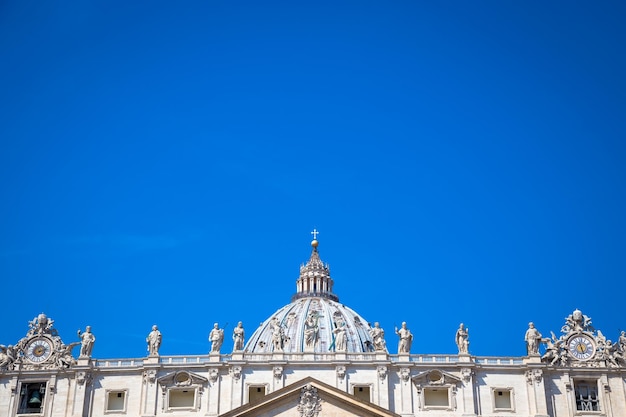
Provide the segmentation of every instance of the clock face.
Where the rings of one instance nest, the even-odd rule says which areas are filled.
[[[583,360],[584,361],[590,359],[594,355],[595,351],[595,345],[591,339],[583,335],[576,335],[569,339],[568,344],[568,350],[573,357],[579,360]]]
[[[40,363],[45,361],[51,356],[52,352],[52,345],[47,339],[43,338],[39,338],[30,342],[27,346],[25,352],[26,357],[32,362],[36,363]]]

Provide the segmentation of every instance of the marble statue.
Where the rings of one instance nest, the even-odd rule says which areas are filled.
[[[563,333],[578,332],[583,331],[594,332],[594,328],[591,323],[591,318],[583,314],[580,310],[576,309],[575,311],[566,318],[566,324],[562,327],[561,332]]]
[[[621,331],[618,341],[619,349],[624,355],[626,352],[626,331]]]
[[[12,370],[13,366],[13,362],[15,361],[16,357],[14,347],[11,345],[7,346],[3,345],[0,345],[0,369],[7,369]]]
[[[244,330],[243,325],[241,321],[240,320],[235,328],[234,328],[232,337],[233,339],[233,351],[239,351],[243,350],[244,346]]]
[[[274,351],[283,351],[284,347],[287,337],[286,337],[284,328],[277,317],[274,317],[270,325],[272,329],[272,340]]]
[[[304,335],[305,347],[311,349],[314,347],[318,337],[318,331],[319,327],[318,324],[318,317],[313,314],[309,314],[304,324]]]
[[[55,364],[60,368],[68,368],[77,363],[76,362],[71,353],[74,346],[81,344],[81,342],[76,342],[71,344],[67,345],[61,343],[56,350],[56,359]]]
[[[463,323],[461,323],[456,333],[455,337],[455,341],[457,345],[459,354],[468,354],[469,340],[469,329],[465,327]]]
[[[29,329],[28,335],[47,333],[56,333],[52,331],[54,321],[45,314],[41,313],[29,322],[30,331]]]
[[[209,335],[209,340],[211,343],[211,353],[219,353],[221,347],[223,342],[224,336],[224,330],[219,328],[218,323],[214,323],[214,326]]]
[[[527,325],[529,326],[525,334],[525,338],[527,350],[527,355],[539,355],[539,346],[542,339],[542,335],[535,327],[533,322],[531,322]]]
[[[335,351],[341,352],[345,352],[347,349],[347,341],[346,326],[345,322],[340,322],[338,326],[333,330],[335,337],[333,344],[335,348]]]
[[[410,353],[411,346],[412,344],[413,336],[407,326],[406,322],[402,322],[401,329],[395,328],[395,333],[399,336],[398,349],[398,353]]]
[[[159,356],[159,350],[162,340],[162,334],[158,329],[157,325],[152,325],[152,331],[147,335],[146,341],[148,344],[148,348],[149,356]]]
[[[386,343],[384,339],[384,330],[380,326],[379,322],[375,322],[374,327],[370,328],[369,332],[373,342],[374,348],[377,351],[386,351]]]
[[[555,334],[551,331],[551,338],[547,338],[540,340],[546,344],[546,350],[541,359],[544,362],[549,362],[551,366],[561,362],[566,362],[567,358],[564,347],[563,348],[564,340],[561,338],[557,339]]]
[[[93,347],[96,339],[94,335],[91,331],[91,326],[86,326],[85,332],[81,333],[80,328],[77,332],[79,339],[80,337],[81,343],[80,354],[79,358],[90,358],[92,354]]]

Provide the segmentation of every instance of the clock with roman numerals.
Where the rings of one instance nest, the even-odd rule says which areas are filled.
[[[572,357],[578,360],[585,361],[592,358],[594,356],[596,349],[595,343],[592,338],[586,335],[581,333],[582,334],[576,334],[570,337],[567,342],[567,348],[569,352]]]
[[[49,359],[52,354],[52,344],[47,338],[43,337],[37,337],[29,341],[24,350],[26,358],[31,362],[36,364],[44,362]]]

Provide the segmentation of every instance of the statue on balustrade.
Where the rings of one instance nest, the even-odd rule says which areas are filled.
[[[219,353],[221,347],[223,342],[224,336],[224,329],[220,329],[218,323],[214,323],[214,326],[209,335],[209,340],[211,343],[211,353]]]
[[[463,323],[461,323],[456,333],[455,337],[455,341],[457,345],[459,354],[468,354],[469,340],[469,329],[465,327]]]
[[[539,354],[539,347],[542,337],[541,333],[536,329],[533,322],[530,322],[528,326],[529,326],[525,334],[525,338],[527,350],[527,355],[532,356],[530,355],[535,355],[535,356]]]
[[[233,351],[239,351],[243,350],[244,346],[244,330],[243,325],[241,321],[240,320],[235,328],[234,328],[232,337],[233,339]]]
[[[406,322],[402,322],[401,329],[395,328],[395,333],[399,336],[398,349],[398,353],[410,353],[411,346],[412,344],[413,336],[407,326]]]
[[[379,322],[375,322],[374,327],[370,328],[369,332],[372,339],[373,344],[376,351],[386,351],[386,343],[384,339],[384,330],[380,326]]]
[[[96,339],[94,335],[91,331],[91,326],[86,326],[86,331],[81,333],[80,329],[76,332],[81,341],[80,358],[90,358],[92,354],[93,347]]]
[[[158,329],[157,325],[153,325],[152,330],[147,337],[146,341],[148,344],[148,348],[149,356],[158,356],[160,347],[162,340],[162,334]]]

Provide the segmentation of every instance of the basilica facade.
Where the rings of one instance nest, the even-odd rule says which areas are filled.
[[[65,344],[56,330],[52,319],[43,313],[31,320],[24,338],[0,346],[0,417],[31,416],[51,417],[158,416],[186,417],[207,416],[233,417],[246,416],[322,417],[424,416],[433,417],[471,416],[550,417],[583,416],[626,417],[626,335],[622,332],[615,344],[592,326],[590,318],[577,309],[569,315],[559,333],[544,338],[531,322],[526,333],[527,357],[481,357],[468,354],[468,332],[462,324],[456,332],[458,355],[410,354],[413,336],[405,324],[395,330],[398,342],[397,353],[390,353],[382,330],[377,323],[371,325],[355,311],[339,302],[328,267],[320,258],[317,240],[313,240],[310,259],[302,266],[292,300],[269,317],[248,337],[241,323],[233,330],[233,351],[223,353],[224,331],[216,324],[210,334],[211,350],[207,355],[160,356],[161,334],[155,325],[147,339],[149,352],[147,357],[109,360],[91,358],[94,338],[89,327],[79,333],[80,342]],[[544,354],[539,354],[542,343],[546,347]]]

